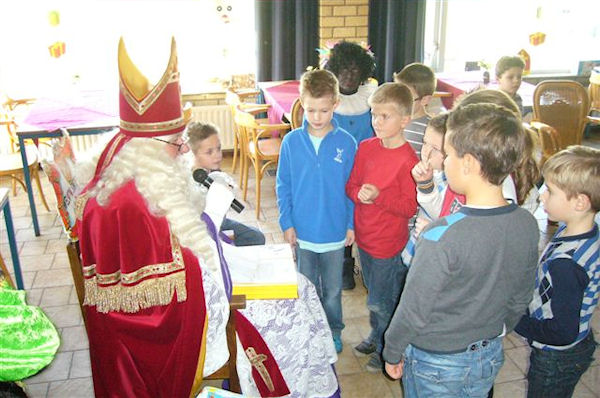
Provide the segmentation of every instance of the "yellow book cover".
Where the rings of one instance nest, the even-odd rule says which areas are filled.
[[[233,284],[233,294],[245,294],[247,299],[289,299],[298,298],[298,292],[296,268],[291,247],[287,244],[272,244],[268,245],[238,247],[230,245],[223,245],[225,257],[228,263]]]

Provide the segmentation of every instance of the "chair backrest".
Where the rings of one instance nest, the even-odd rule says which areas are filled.
[[[588,88],[590,100],[591,110],[594,111],[600,112],[600,73],[596,73],[593,71],[590,77],[589,81],[590,83]]]
[[[539,83],[535,89],[533,98],[534,120],[542,122],[555,128],[559,135],[559,144],[561,149],[565,148],[570,145],[581,144],[583,136],[583,131],[589,111],[589,97],[585,88],[580,84],[574,81],[560,80],[547,80]]]
[[[296,99],[293,103],[291,108],[290,115],[291,121],[290,119],[291,128],[294,129],[298,128],[302,126],[303,120],[304,110],[301,103],[300,98],[296,98]]]
[[[534,132],[537,138],[541,151],[539,162],[540,167],[544,164],[546,160],[560,150],[559,137],[557,130],[551,126],[541,122],[534,121],[527,127]]]
[[[234,91],[243,90],[247,90],[256,89],[256,75],[252,73],[248,74],[231,75],[231,78],[229,88]]]

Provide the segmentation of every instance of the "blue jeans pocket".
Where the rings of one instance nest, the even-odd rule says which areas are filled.
[[[464,387],[469,376],[470,371],[470,367],[464,366],[455,366],[447,364],[444,365],[418,360],[411,361],[416,387],[419,392],[419,396],[432,396],[446,393],[455,394],[459,394]]]

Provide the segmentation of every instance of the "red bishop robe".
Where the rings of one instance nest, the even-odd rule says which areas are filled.
[[[88,199],[79,223],[80,246],[85,276],[87,328],[95,393],[99,397],[119,396],[142,397],[189,397],[198,365],[203,365],[203,338],[206,328],[206,312],[201,273],[197,259],[189,249],[181,247],[171,232],[166,218],[152,215],[145,201],[131,180],[113,193],[107,206],[101,207],[94,198]]]

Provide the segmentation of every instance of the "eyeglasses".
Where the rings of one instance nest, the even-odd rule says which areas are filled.
[[[420,101],[423,97],[416,97],[418,98],[414,98],[413,101],[414,102]]]
[[[188,140],[182,137],[182,142],[183,143],[179,144],[165,140],[154,137],[152,137],[152,139],[157,141],[162,142],[166,144],[172,145],[177,147],[178,152],[181,152],[182,147],[188,144]]]
[[[432,152],[435,151],[439,152],[441,155],[445,157],[445,152],[441,149],[434,146],[426,142],[423,142],[423,146],[426,147],[431,148]]]

